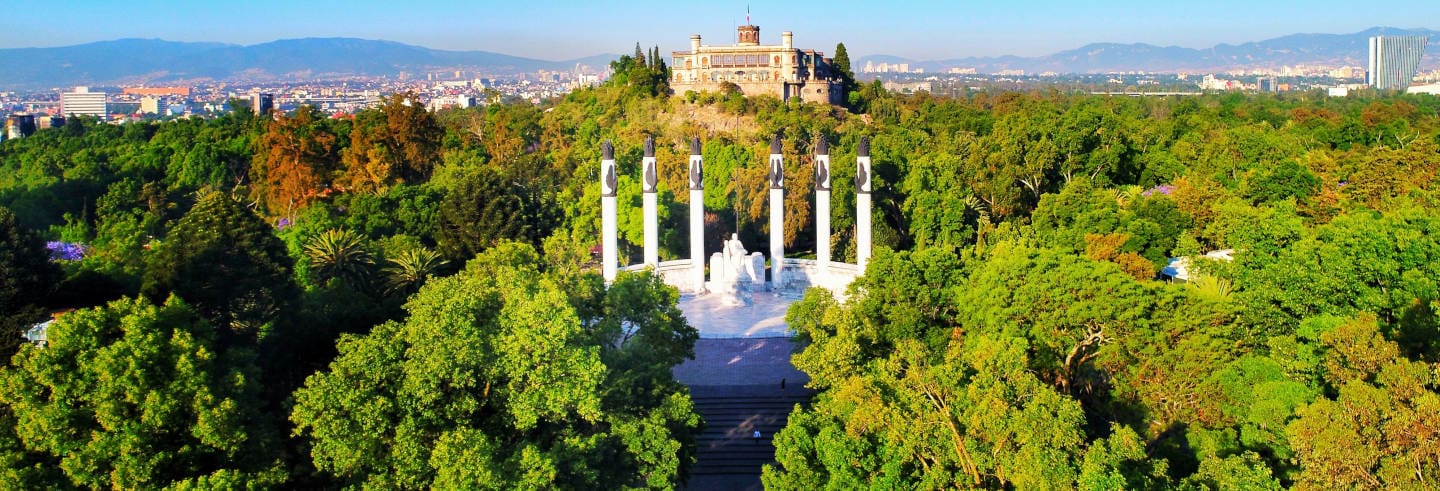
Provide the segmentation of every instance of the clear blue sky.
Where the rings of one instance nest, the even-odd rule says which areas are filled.
[[[794,30],[796,45],[831,52],[837,42],[845,42],[852,55],[889,54],[924,60],[974,56],[1046,54],[1095,42],[1135,42],[1201,48],[1220,43],[1240,43],[1300,32],[1349,33],[1376,26],[1436,28],[1440,21],[1440,0],[1381,1],[1333,0],[1292,1],[1250,0],[1088,2],[1083,0],[912,0],[744,2],[645,1],[453,0],[440,1],[368,0],[8,0],[0,4],[0,48],[57,46],[128,37],[252,44],[285,38],[342,36],[390,40],[442,49],[476,49],[554,60],[630,51],[636,42],[665,49],[688,49],[688,34],[701,33],[708,44],[733,43],[734,26],[744,22],[747,3],[766,43],[778,43],[779,31]]]

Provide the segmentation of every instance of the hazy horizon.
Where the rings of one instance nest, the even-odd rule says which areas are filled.
[[[0,48],[56,47],[126,38],[157,38],[171,41],[214,42],[249,45],[284,39],[315,37],[349,37],[392,41],[444,50],[480,50],[554,61],[628,51],[637,43],[666,50],[687,49],[690,34],[701,34],[707,44],[733,44],[734,27],[745,22],[747,3],[738,1],[699,5],[652,2],[625,3],[515,2],[480,4],[446,0],[398,9],[370,0],[343,2],[328,0],[300,4],[263,0],[243,5],[177,4],[160,0],[140,0],[119,4],[87,0],[54,4],[29,4],[0,18]],[[750,4],[751,22],[761,27],[762,42],[778,43],[780,31],[794,31],[796,45],[830,53],[837,42],[845,42],[853,56],[885,54],[920,60],[1009,55],[1040,56],[1099,42],[1132,43],[1199,48],[1256,41],[1297,33],[1349,34],[1373,27],[1428,28],[1411,24],[1417,19],[1440,17],[1440,3],[1382,10],[1359,4],[1325,0],[1294,7],[1219,0],[1201,10],[1159,5],[1078,5],[1050,0],[1019,6],[923,1],[896,8],[873,8],[876,4],[837,4],[812,0],[798,0],[781,5]],[[52,24],[64,24],[64,29],[45,29]]]

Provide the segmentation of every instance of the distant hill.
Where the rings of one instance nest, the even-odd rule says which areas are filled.
[[[485,51],[445,51],[393,42],[350,38],[307,38],[283,40],[247,46],[212,43],[174,42],[155,39],[125,39],[51,48],[0,49],[0,88],[43,88],[75,85],[234,79],[263,80],[284,77],[323,78],[358,75],[373,76],[393,76],[404,70],[414,73],[430,69],[462,69],[494,75],[507,75],[543,69],[558,70],[571,69],[577,63],[599,67],[618,57],[614,55],[598,55],[575,60],[551,61],[520,57]]]
[[[1038,57],[978,57],[925,61],[908,60],[890,55],[861,56],[851,65],[858,71],[867,62],[909,63],[912,68],[925,68],[928,73],[952,67],[972,67],[983,73],[1017,68],[1031,74],[1049,71],[1060,73],[1099,73],[1121,71],[1173,72],[1180,71],[1221,71],[1240,68],[1278,68],[1285,65],[1312,64],[1363,66],[1367,63],[1366,49],[1369,37],[1378,34],[1421,34],[1430,36],[1422,68],[1440,68],[1440,30],[1377,27],[1350,34],[1296,34],[1236,45],[1222,44],[1206,49],[1195,49],[1172,46],[1164,47],[1147,44],[1094,43],[1075,49]]]
[[[566,61],[549,61],[485,51],[446,51],[387,41],[346,38],[309,38],[283,40],[247,46],[216,43],[176,42],[153,39],[123,39],[62,47],[0,49],[0,89],[38,89],[76,85],[188,82],[203,80],[234,80],[263,81],[285,77],[312,79],[351,76],[393,76],[405,71],[418,74],[428,70],[461,69],[499,76],[544,69],[567,70],[579,63],[599,68],[618,56],[606,54]],[[1423,68],[1440,68],[1440,31],[1378,27],[1351,34],[1298,34],[1236,45],[1222,44],[1206,49],[1155,46],[1147,44],[1097,43],[1040,57],[1001,56],[919,61],[888,55],[870,55],[857,58],[851,65],[858,73],[866,62],[910,63],[912,68],[924,68],[931,73],[951,67],[972,67],[984,73],[1016,68],[1027,72],[1098,73],[1117,71],[1198,72],[1304,64],[1364,66],[1367,38],[1378,33],[1431,35]]]

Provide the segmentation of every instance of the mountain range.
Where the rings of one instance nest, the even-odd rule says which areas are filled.
[[[395,76],[401,72],[422,73],[428,70],[466,70],[498,77],[542,69],[569,70],[579,63],[600,69],[618,55],[602,54],[573,60],[549,61],[485,51],[458,51],[440,50],[388,41],[347,38],[306,38],[281,40],[246,46],[217,43],[168,41],[156,39],[124,39],[61,47],[0,49],[0,89],[41,89],[74,85],[155,84],[221,80],[323,79],[350,76]],[[1096,43],[1044,56],[1032,57],[1007,56],[918,61],[890,55],[859,56],[851,64],[857,73],[868,63],[902,63],[934,73],[952,67],[973,68],[983,73],[1020,69],[1030,73],[1179,72],[1207,72],[1246,68],[1278,68],[1285,65],[1365,66],[1367,39],[1375,34],[1418,34],[1431,36],[1422,69],[1440,69],[1440,30],[1377,27],[1350,34],[1296,34],[1236,45],[1222,44],[1203,49],[1145,44]]]
[[[498,76],[538,70],[569,70],[579,63],[599,69],[618,56],[605,54],[565,61],[548,61],[485,51],[446,51],[387,41],[346,38],[306,38],[282,40],[246,46],[216,43],[167,41],[156,39],[124,39],[61,47],[0,49],[0,88],[43,88],[90,84],[94,85],[180,82],[206,80],[267,80],[281,78],[330,78],[348,76],[394,76],[403,71],[414,73],[437,69],[460,69]]]
[[[858,56],[851,66],[858,73],[866,63],[909,63],[911,69],[922,68],[931,73],[954,67],[973,68],[982,73],[992,73],[1003,70],[1024,70],[1028,73],[1097,73],[1143,71],[1150,72],[1204,72],[1248,68],[1279,68],[1286,65],[1319,65],[1364,67],[1367,62],[1368,38],[1377,34],[1396,35],[1416,34],[1430,36],[1421,69],[1440,69],[1440,30],[1377,27],[1350,34],[1296,34],[1236,45],[1219,44],[1209,48],[1201,49],[1146,44],[1094,43],[1079,48],[1036,57],[1002,56],[920,61],[889,55]]]

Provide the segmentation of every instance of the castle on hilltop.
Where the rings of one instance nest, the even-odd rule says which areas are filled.
[[[737,27],[737,44],[730,46],[710,46],[701,44],[701,36],[697,34],[690,37],[691,47],[690,51],[674,51],[671,67],[672,74],[670,85],[676,94],[707,91],[718,92],[725,82],[734,83],[746,95],[770,94],[784,101],[795,100],[836,104],[842,103],[843,88],[832,67],[832,60],[824,57],[823,52],[807,49],[798,49],[793,46],[793,34],[789,31],[782,32],[780,45],[760,45],[760,27],[748,24]]]

